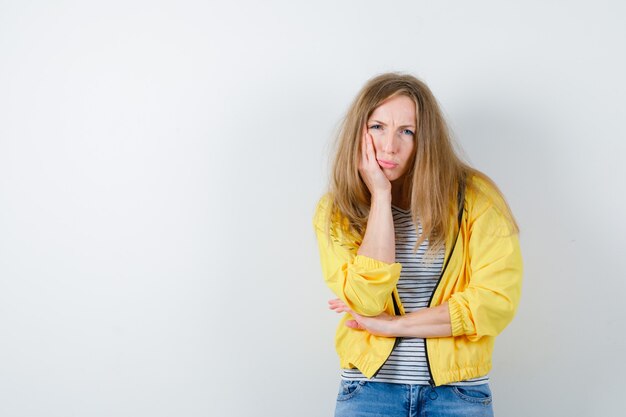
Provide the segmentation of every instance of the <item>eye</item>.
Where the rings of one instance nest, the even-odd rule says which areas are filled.
[[[406,130],[403,130],[403,134],[414,136],[414,132],[408,129],[404,129]]]
[[[382,128],[383,127],[379,124],[374,124],[369,127],[369,129],[374,129],[378,130]]]

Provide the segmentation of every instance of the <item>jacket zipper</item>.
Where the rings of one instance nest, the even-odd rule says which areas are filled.
[[[450,261],[453,255],[460,233],[462,217],[464,209],[464,187],[463,184],[460,188],[458,195],[459,211],[457,221],[458,219],[458,228],[457,232],[450,254],[445,262],[438,280],[434,290],[430,297],[428,304],[428,307],[430,307],[435,294]],[[425,356],[430,377],[428,382],[431,387],[432,388],[436,387],[432,374],[431,366],[428,353],[428,344],[425,337],[424,344]]]
[[[375,372],[372,376],[372,378],[376,377],[376,376],[381,369],[384,365],[399,342],[400,337],[396,337],[394,341],[394,344],[387,357],[382,363],[381,365]],[[395,294],[392,293],[392,297],[394,308],[395,315],[397,316],[401,315],[399,307],[396,299]]]
[[[428,353],[428,346],[426,338],[424,340],[424,346],[425,356],[430,377],[429,381],[429,385],[434,388],[436,386],[434,380],[432,376],[431,366]],[[434,290],[429,300],[428,305],[430,307],[436,291],[441,281],[446,268],[453,253],[455,247],[453,248],[448,258],[445,263]],[[458,238],[458,234],[455,240],[454,246],[456,245],[456,241]]]
[[[461,182],[457,196],[459,209],[458,218],[458,231],[451,251],[445,263],[434,290],[429,299],[428,306],[430,307],[436,291],[442,279],[444,273],[453,254],[460,232],[462,217],[464,209],[464,202],[465,186],[464,182]],[[430,361],[428,355],[427,344],[425,339],[424,341],[425,355],[430,378],[429,383],[432,388],[436,386],[432,376]],[[399,342],[400,337],[395,337],[394,344],[387,357],[382,363],[380,367],[376,370],[372,376],[374,378],[384,365]],[[394,311],[396,315],[400,315],[399,307],[395,296],[392,292],[392,298],[394,306]]]

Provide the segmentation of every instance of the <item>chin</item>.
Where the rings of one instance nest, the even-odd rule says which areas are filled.
[[[397,182],[404,181],[405,177],[404,173],[399,175],[396,173],[391,174],[387,173],[385,173],[389,181],[393,183],[393,182]]]
[[[385,174],[387,178],[390,182],[393,182],[398,180],[403,177],[401,176],[403,175],[399,175],[396,173],[389,173],[385,172]]]

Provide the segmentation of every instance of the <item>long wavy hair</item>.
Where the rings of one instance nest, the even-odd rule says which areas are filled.
[[[426,238],[429,242],[429,254],[435,253],[444,246],[448,231],[457,229],[450,222],[455,222],[459,208],[457,199],[460,187],[475,187],[470,179],[474,176],[481,178],[496,190],[502,199],[499,203],[505,216],[509,220],[511,232],[518,233],[518,227],[507,203],[495,184],[485,175],[461,160],[455,151],[451,136],[437,101],[425,83],[411,75],[399,73],[386,73],[374,77],[365,84],[350,106],[338,132],[335,157],[332,167],[329,188],[331,198],[329,208],[331,215],[327,217],[327,230],[330,231],[331,219],[338,215],[343,217],[342,227],[344,232],[354,233],[362,237],[365,233],[370,207],[371,195],[358,170],[363,131],[367,121],[375,109],[386,100],[397,95],[407,96],[415,102],[417,117],[413,162],[404,176],[403,197],[409,201],[413,219],[416,224],[418,220],[423,230],[414,247],[415,251]]]

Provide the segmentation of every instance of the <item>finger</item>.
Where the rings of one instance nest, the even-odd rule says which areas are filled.
[[[338,313],[345,312],[350,312],[350,311],[347,307],[343,306],[329,306],[330,309]]]
[[[329,308],[334,309],[340,308],[344,308],[346,306],[342,303],[333,302],[329,302]]]
[[[332,300],[329,300],[328,302],[329,306],[334,307],[339,306],[343,304],[340,300],[336,299]]]
[[[367,147],[367,127],[365,127],[363,132],[361,146],[361,160],[362,160],[364,164],[368,162]]]
[[[367,141],[367,153],[368,161],[376,161],[376,156],[375,149],[373,143],[373,138],[371,134],[367,133],[366,135]]]
[[[348,306],[344,301],[337,298],[337,299],[332,300],[328,301],[328,304],[334,306],[348,307]]]
[[[334,312],[339,314],[343,313],[346,313],[351,314],[351,311],[349,309],[341,307],[342,308],[329,308]]]
[[[328,301],[329,306],[330,305],[345,305],[345,304],[342,300],[338,299],[332,299]]]

